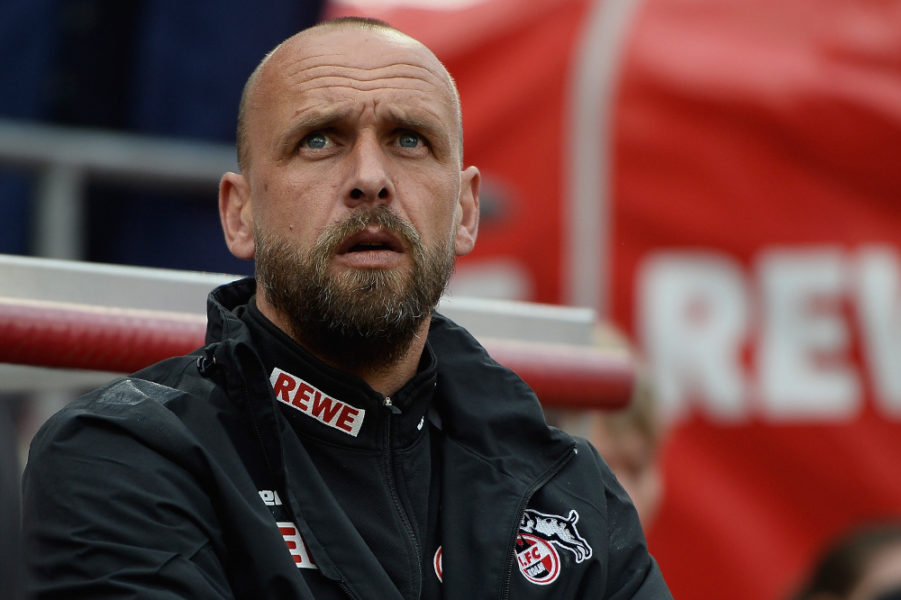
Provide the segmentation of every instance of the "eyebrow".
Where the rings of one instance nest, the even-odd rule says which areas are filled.
[[[277,144],[279,156],[284,157],[293,153],[295,145],[307,132],[328,129],[352,118],[353,107],[331,108],[311,108],[286,131],[278,137]],[[452,145],[453,134],[451,130],[442,126],[440,117],[432,116],[427,112],[417,109],[412,110],[395,106],[388,106],[385,112],[393,127],[399,129],[407,129],[421,133],[429,139],[432,145],[449,149]]]
[[[293,152],[294,146],[303,133],[329,128],[329,127],[346,119],[350,111],[346,109],[338,110],[326,110],[312,109],[296,122],[285,132],[279,136],[277,146],[279,149],[279,156],[285,156]]]
[[[450,135],[447,129],[438,124],[438,120],[432,118],[424,117],[394,108],[389,108],[389,115],[392,121],[396,124],[398,128],[409,129],[424,133],[429,139],[436,140],[450,140]]]

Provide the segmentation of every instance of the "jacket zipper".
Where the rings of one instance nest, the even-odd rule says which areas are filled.
[[[388,480],[388,488],[397,513],[400,517],[405,532],[414,552],[414,557],[417,567],[421,562],[421,550],[409,517],[403,507],[398,494],[394,469],[393,452],[391,446],[391,416],[401,414],[401,410],[395,405],[389,396],[384,396],[383,405],[391,412],[385,422],[385,434],[384,438],[386,451],[386,468]],[[422,581],[420,577],[419,586],[421,594]]]
[[[353,600],[358,600],[359,597],[353,592],[343,579],[338,581],[337,580],[337,585],[342,591],[345,595]]]
[[[527,507],[533,495],[542,487],[561,471],[563,467],[567,464],[578,451],[575,445],[572,445],[568,452],[564,454],[543,474],[535,481],[524,496],[519,506],[515,515],[516,520],[513,527],[513,533],[510,539],[508,546],[511,550],[511,554],[508,558],[504,572],[504,586],[502,589],[501,599],[506,600],[509,598],[515,557],[515,551],[512,551],[516,543],[516,539],[519,534],[519,524],[523,513]]]

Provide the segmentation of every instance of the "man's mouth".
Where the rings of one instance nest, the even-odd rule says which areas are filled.
[[[367,228],[350,236],[344,240],[337,250],[337,254],[349,254],[363,252],[393,252],[404,253],[404,245],[401,239],[395,233],[381,229],[376,230]]]

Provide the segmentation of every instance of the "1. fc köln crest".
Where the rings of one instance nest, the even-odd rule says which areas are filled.
[[[592,550],[589,544],[579,533],[576,526],[579,516],[575,510],[571,510],[568,517],[543,513],[527,508],[520,521],[519,532],[514,550],[517,563],[521,573],[529,582],[540,585],[550,584],[558,578],[562,568],[560,555],[557,549],[563,549],[573,554],[576,562],[580,563],[591,556]]]

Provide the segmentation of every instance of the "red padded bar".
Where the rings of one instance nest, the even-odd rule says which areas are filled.
[[[206,317],[201,315],[29,300],[0,297],[0,362],[60,368],[86,369],[119,372],[132,372],[165,358],[190,352],[204,343]],[[497,360],[517,372],[537,393],[545,405],[554,406],[615,408],[629,403],[634,383],[634,363],[622,351],[608,352],[592,348],[561,344],[545,344],[488,338],[482,342]]]

